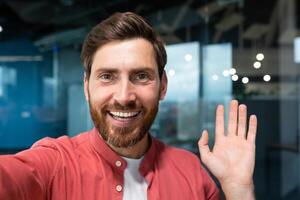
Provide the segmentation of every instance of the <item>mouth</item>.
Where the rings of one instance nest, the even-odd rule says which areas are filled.
[[[109,116],[111,116],[111,117],[116,124],[117,125],[129,125],[135,122],[135,121],[139,116],[141,113],[141,111],[108,111]]]

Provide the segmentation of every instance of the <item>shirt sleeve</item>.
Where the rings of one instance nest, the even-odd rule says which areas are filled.
[[[212,178],[211,178],[209,174],[203,166],[201,166],[201,170],[200,171],[204,181],[204,189],[208,200],[221,200],[219,190],[216,185],[216,184]]]
[[[58,152],[51,148],[43,147],[37,147],[27,150],[26,150],[14,155],[6,155],[0,156],[0,199],[11,200],[30,200],[34,199],[36,200],[48,198],[46,192],[51,181],[56,171],[58,160]]]

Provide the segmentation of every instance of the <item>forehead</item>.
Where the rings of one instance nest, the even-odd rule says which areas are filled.
[[[93,61],[92,68],[92,72],[101,68],[113,68],[121,70],[124,69],[124,70],[128,69],[129,70],[133,68],[135,69],[140,67],[142,68],[146,67],[151,68],[157,70],[157,65],[153,45],[148,41],[144,39],[140,38],[136,38],[134,39],[110,42],[100,47],[96,52]]]

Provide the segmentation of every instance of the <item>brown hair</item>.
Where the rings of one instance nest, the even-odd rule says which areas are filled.
[[[141,38],[145,39],[150,42],[153,46],[155,52],[155,56],[158,67],[159,75],[161,79],[167,60],[167,57],[165,48],[161,39],[155,32],[149,23],[148,23],[140,16],[136,14],[129,12],[124,13],[116,13],[111,16],[95,26],[88,34],[83,44],[81,55],[81,59],[83,63],[86,76],[87,79],[89,79],[94,56],[95,52],[102,46],[110,42],[118,40],[124,40],[136,38]]]

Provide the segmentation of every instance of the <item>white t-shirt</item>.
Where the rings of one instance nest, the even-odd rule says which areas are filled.
[[[147,200],[147,192],[148,184],[144,178],[144,177],[140,175],[139,170],[140,164],[143,158],[143,157],[139,159],[132,159],[123,157],[127,162],[127,168],[125,169],[124,176],[124,187],[123,200]]]

